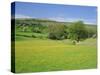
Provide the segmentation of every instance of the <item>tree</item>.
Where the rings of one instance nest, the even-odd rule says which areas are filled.
[[[97,35],[97,30],[94,28],[87,28],[88,38],[94,37],[93,38],[95,37],[96,39]]]
[[[54,39],[59,40],[64,39],[65,35],[65,26],[64,25],[60,25],[56,24],[58,25],[54,24],[53,25],[49,25],[48,28],[49,35],[47,36],[51,39]]]
[[[82,21],[78,21],[69,26],[68,31],[68,38],[76,41],[76,42],[80,42],[78,41],[83,40],[87,38],[87,33],[85,25]]]
[[[32,32],[39,33],[43,32],[42,31],[42,27],[43,28],[42,24],[38,22],[37,22],[33,24],[32,27]]]

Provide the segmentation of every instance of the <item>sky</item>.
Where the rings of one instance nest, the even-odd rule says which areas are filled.
[[[67,5],[55,4],[51,4],[35,3],[20,2],[16,2],[15,4],[15,18],[33,18],[46,19],[58,21],[63,22],[72,22],[80,20],[85,22],[83,23],[92,24],[97,24],[97,7],[91,6],[87,6],[71,5]],[[14,13],[12,13],[13,14],[14,16]],[[13,12],[13,9],[12,10]]]

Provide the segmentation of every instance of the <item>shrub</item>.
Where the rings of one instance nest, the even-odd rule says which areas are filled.
[[[36,38],[36,36],[32,34],[32,37],[35,38]]]

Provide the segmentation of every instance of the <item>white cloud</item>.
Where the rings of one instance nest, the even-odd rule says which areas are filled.
[[[15,18],[32,18],[32,17],[25,15],[17,14],[16,13]]]
[[[48,19],[57,21],[64,22],[66,21],[66,19],[62,17],[51,17],[53,18],[48,18]]]
[[[51,17],[53,18],[48,18],[48,19],[57,21],[62,22],[70,22],[81,21],[85,22],[87,24],[96,24],[95,20],[96,21],[97,20],[92,19],[88,19],[78,18],[70,18],[58,17]]]
[[[57,21],[64,22],[71,22],[81,20],[83,19],[76,18],[78,19],[74,18],[70,18],[58,17],[51,17],[53,18],[48,18],[48,19]]]
[[[48,18],[47,19],[56,21],[63,22],[73,22],[81,20],[82,21],[87,24],[96,24],[96,20],[92,19],[84,19],[80,17],[81,18],[64,18],[64,17],[60,15],[61,16]],[[15,18],[34,18],[32,17],[25,15],[17,14],[16,13]],[[14,18],[13,15],[12,18]],[[37,17],[33,17],[35,18]]]

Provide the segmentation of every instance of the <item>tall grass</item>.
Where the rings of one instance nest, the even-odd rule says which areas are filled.
[[[92,45],[92,46],[88,44],[89,45],[81,45],[81,43],[77,45],[73,45],[69,44],[70,42],[70,40],[61,40],[63,41],[56,40],[52,40],[44,39],[46,40],[37,39],[37,38],[35,39],[31,38],[31,39],[20,41],[16,41],[16,71],[17,73],[24,72],[33,72],[48,71],[65,70],[83,69],[96,68],[97,66],[97,56],[96,45]],[[83,42],[91,43],[91,41],[95,44],[96,43],[95,39],[91,39],[91,40],[87,40]]]

